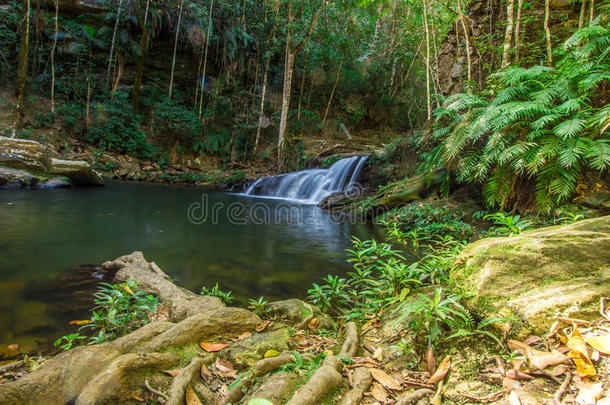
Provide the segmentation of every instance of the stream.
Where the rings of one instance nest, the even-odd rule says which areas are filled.
[[[263,295],[268,299],[303,298],[311,284],[327,274],[343,274],[349,270],[345,249],[351,247],[350,237],[369,238],[376,234],[372,225],[333,216],[315,206],[276,199],[263,199],[183,186],[171,186],[137,183],[109,182],[106,187],[56,190],[0,191],[0,337],[0,357],[11,355],[7,345],[20,344],[22,351],[38,347],[78,328],[68,325],[72,319],[86,319],[91,305],[91,294],[99,281],[92,276],[96,265],[140,249],[148,260],[154,261],[180,285],[197,292],[204,286],[213,287],[218,281],[222,290],[230,290],[241,301]]]

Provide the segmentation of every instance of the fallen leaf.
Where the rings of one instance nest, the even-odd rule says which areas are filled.
[[[212,374],[209,369],[204,363],[201,368],[201,372],[200,373],[202,378],[205,379],[207,378],[205,377],[211,377],[212,375]]]
[[[542,340],[539,336],[531,335],[524,340],[524,342],[525,344],[530,345],[541,342]]]
[[[383,359],[383,349],[384,348],[380,347],[376,349],[373,355],[373,358],[376,360],[381,362]]]
[[[587,346],[584,339],[575,325],[567,343],[568,348],[570,348],[570,352],[568,352],[568,356],[573,360],[577,368],[577,372],[581,377],[590,376],[594,376],[596,373],[595,368],[592,363],[588,353]]]
[[[556,365],[565,362],[568,358],[557,350],[553,350],[552,352],[548,352],[537,350],[522,342],[514,340],[509,340],[508,345],[511,350],[515,350],[526,356],[531,366],[538,369],[542,370],[550,366]]]
[[[10,351],[16,351],[20,349],[20,345],[18,344],[10,344],[12,345],[8,345],[7,348]]]
[[[436,362],[434,354],[434,350],[432,346],[429,346],[426,353],[426,369],[431,375],[435,373],[436,367]]]
[[[576,402],[580,405],[587,405],[596,404],[597,400],[601,399],[602,391],[602,382],[596,383],[592,383],[586,382],[581,380],[581,381],[577,383],[579,390],[578,394],[576,398]]]
[[[310,320],[307,325],[308,329],[313,331],[314,330],[319,326],[319,320],[318,318],[314,318]]]
[[[199,398],[190,385],[188,385],[185,394],[186,405],[203,405]]]
[[[225,378],[236,378],[236,373],[231,362],[217,358],[214,364],[217,370],[217,373],[220,377]]]
[[[250,332],[244,332],[235,339],[231,339],[234,341],[240,341],[248,338],[252,336],[252,333]]]
[[[376,400],[382,403],[386,403],[388,400],[389,396],[387,392],[383,387],[382,385],[377,383],[373,383],[373,386],[371,390],[371,394],[375,400]]]
[[[257,332],[261,332],[265,330],[267,328],[272,325],[272,321],[265,321],[260,324],[256,326],[255,331]]]
[[[68,323],[71,325],[85,325],[90,324],[93,322],[90,320],[73,320]]]
[[[593,336],[586,336],[585,340],[589,345],[601,353],[605,355],[610,355],[610,333],[605,335]]]
[[[163,370],[164,373],[170,376],[175,377],[179,374],[181,370],[177,369],[173,369],[175,370]]]
[[[449,371],[451,366],[451,360],[450,356],[446,356],[441,362],[435,372],[430,378],[427,382],[427,384],[435,384],[443,380]]]
[[[369,370],[373,378],[384,386],[385,388],[396,391],[401,391],[402,389],[401,385],[397,380],[390,376],[382,370],[373,368]]]
[[[207,352],[218,352],[229,346],[229,344],[225,343],[215,343],[201,342],[200,344],[201,348]]]
[[[138,402],[143,402],[145,401],[143,397],[136,395],[134,395],[130,398]]]
[[[507,391],[518,388],[522,385],[521,384],[518,380],[512,379],[508,377],[503,378],[502,386],[503,390]]]
[[[512,369],[507,371],[506,376],[507,377],[514,380],[529,380],[534,379],[534,377],[528,374],[519,371],[515,369]]]
[[[280,354],[279,351],[273,349],[269,349],[264,355],[265,360],[266,359],[269,358],[276,357]]]

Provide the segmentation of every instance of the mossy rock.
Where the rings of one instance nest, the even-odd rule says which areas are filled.
[[[522,332],[547,333],[557,314],[589,319],[597,316],[600,297],[610,296],[610,215],[563,226],[549,227],[523,233],[515,237],[483,239],[469,245],[457,259],[451,272],[452,283],[465,294],[466,303],[480,316],[508,316],[515,317],[522,322]]]
[[[335,325],[332,319],[321,312],[319,308],[314,305],[306,303],[298,299],[287,299],[289,300],[278,301],[270,303],[270,316],[275,317],[285,322],[290,325],[296,325],[301,323],[307,319],[313,312],[313,316],[319,319],[319,328],[326,329],[333,329]]]
[[[252,336],[236,343],[229,348],[221,352],[221,357],[225,358],[237,366],[242,367],[249,367],[254,365],[257,361],[262,359],[269,350],[273,350],[281,352],[289,349],[290,335],[287,328],[284,328],[273,331],[253,334]]]

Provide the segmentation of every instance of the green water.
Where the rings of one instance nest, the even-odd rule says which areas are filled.
[[[69,320],[87,318],[91,292],[99,281],[91,276],[91,269],[80,265],[100,263],[140,249],[149,261],[154,261],[180,285],[197,292],[204,285],[211,287],[217,282],[243,299],[262,295],[275,299],[304,296],[311,283],[329,273],[340,274],[348,270],[345,249],[349,247],[351,234],[363,238],[371,237],[373,230],[369,225],[334,219],[325,212],[314,206],[291,205],[281,201],[254,199],[231,194],[194,188],[130,183],[111,183],[102,188],[28,191],[0,190],[0,358],[8,344],[21,344],[24,350],[45,343],[72,330],[67,324]],[[199,225],[187,219],[187,212],[194,203],[207,204],[208,216]],[[193,206],[198,221],[203,218],[201,206]]]

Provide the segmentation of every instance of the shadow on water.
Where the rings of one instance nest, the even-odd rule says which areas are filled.
[[[35,191],[0,191],[0,340],[0,356],[10,356],[7,345],[20,344],[23,350],[47,343],[72,330],[67,326],[68,320],[87,318],[91,302],[91,294],[99,281],[92,276],[95,268],[84,264],[98,264],[136,250],[144,251],[146,259],[157,262],[178,284],[197,292],[205,285],[211,288],[216,282],[242,300],[262,295],[274,299],[303,297],[311,284],[327,274],[343,274],[350,269],[345,260],[351,237],[371,238],[376,230],[370,225],[333,217],[313,205],[292,205],[282,201],[258,199],[188,187],[113,182],[103,188]]]

